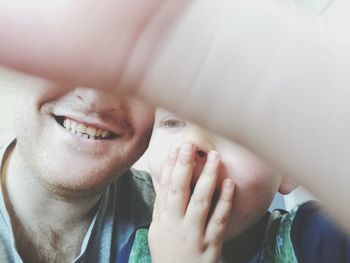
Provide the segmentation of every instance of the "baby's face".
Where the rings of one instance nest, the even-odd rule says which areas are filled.
[[[281,183],[281,176],[276,175],[268,164],[263,160],[253,153],[239,145],[218,136],[205,131],[199,127],[182,119],[171,113],[159,109],[156,113],[155,124],[150,144],[148,150],[148,160],[150,171],[154,180],[158,181],[161,174],[161,170],[169,151],[173,147],[179,146],[184,142],[190,142],[195,144],[198,149],[193,177],[193,184],[197,180],[205,162],[208,151],[215,150],[221,154],[222,162],[222,166],[220,178],[231,177],[235,184],[235,192],[233,209],[228,233],[230,238],[235,238],[246,230],[260,219],[268,208],[273,198]]]

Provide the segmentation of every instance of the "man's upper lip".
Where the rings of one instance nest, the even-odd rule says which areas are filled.
[[[107,123],[104,121],[100,119],[92,118],[88,116],[83,117],[81,116],[74,115],[68,114],[55,114],[55,116],[59,116],[70,119],[77,122],[84,124],[85,126],[89,126],[94,127],[98,129],[102,129],[113,133],[116,135],[120,136],[123,133],[124,125],[121,125],[121,127],[117,127],[114,125]]]

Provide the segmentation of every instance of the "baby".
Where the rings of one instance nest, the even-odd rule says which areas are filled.
[[[219,153],[221,157],[220,163],[220,168],[217,172],[219,177],[218,181],[223,181],[224,178],[229,178],[234,184],[234,198],[231,212],[225,231],[225,240],[237,240],[232,245],[229,252],[235,255],[236,259],[248,259],[259,244],[256,231],[260,230],[257,226],[267,211],[277,190],[283,194],[287,194],[293,190],[295,186],[291,181],[275,172],[266,162],[250,151],[232,142],[208,132],[197,126],[171,113],[161,109],[157,109],[155,123],[152,137],[148,151],[148,161],[150,170],[155,185],[159,184],[162,169],[166,161],[169,150],[183,146],[183,142],[193,145],[194,159],[192,178],[192,186],[198,179],[208,158],[208,154],[214,151]],[[150,239],[151,252],[160,250],[159,245],[152,250],[152,240]],[[191,233],[191,229],[188,229],[187,236]],[[175,249],[174,256],[179,255]],[[207,259],[206,262],[214,262]],[[249,244],[249,250],[246,244]],[[179,155],[181,155],[181,149]]]
[[[165,110],[158,109],[151,141],[148,150],[148,162],[157,194],[152,223],[144,235],[145,243],[147,247],[147,233],[150,251],[144,248],[142,254],[138,248],[130,262],[149,262],[165,262],[254,262],[344,262],[345,255],[349,255],[346,246],[349,238],[338,230],[319,210],[318,205],[314,202],[308,202],[290,211],[276,210],[271,213],[267,211],[276,192],[288,195],[297,185],[276,171],[267,163],[255,154],[241,146],[209,132]],[[328,244],[327,249],[319,250],[324,242]]]

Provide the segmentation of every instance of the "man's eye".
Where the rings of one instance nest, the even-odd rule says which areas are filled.
[[[162,120],[160,123],[160,127],[172,129],[173,128],[177,128],[184,127],[186,126],[186,122],[181,120],[171,119],[165,119],[167,120]]]

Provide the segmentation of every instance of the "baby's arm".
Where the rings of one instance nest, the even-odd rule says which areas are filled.
[[[146,1],[142,0],[125,1],[121,0],[107,0],[102,4],[95,0],[52,0],[48,1],[42,0],[23,1],[19,0],[0,0],[0,64],[31,74],[43,77],[67,84],[101,88],[116,88],[126,70],[129,66],[130,61],[137,60],[137,65],[130,65],[137,73],[130,75],[133,81],[138,82],[140,75],[148,65],[148,60],[155,55],[153,51],[157,49],[159,43],[181,11],[188,5],[188,1],[182,0],[171,1],[151,0]]]
[[[215,1],[218,5],[225,2],[226,7],[222,13],[213,8],[205,13],[205,1],[197,1],[197,10],[191,13],[183,20],[171,39],[166,45],[139,92],[142,96],[202,125],[218,132],[259,154],[286,174],[302,184],[323,202],[324,207],[350,232],[350,209],[345,209],[350,199],[350,168],[349,164],[350,148],[349,134],[350,128],[349,116],[350,112],[349,95],[350,78],[348,72],[350,65],[350,53],[348,49],[331,42],[325,32],[319,32],[312,22],[291,16],[262,1],[254,7],[250,6],[251,1]]]
[[[213,195],[217,185],[220,162],[220,158],[217,152],[210,152],[203,171],[195,187],[193,194],[191,195],[190,183],[192,178],[193,162],[196,151],[195,146],[188,144],[184,144],[179,151],[174,150],[170,152],[162,173],[161,182],[156,184],[157,194],[153,218],[149,232],[149,244],[153,262],[157,263],[176,262],[192,263],[197,262],[201,263],[206,262],[211,263],[219,261],[222,247],[225,229],[229,220],[233,199],[233,184],[231,179],[225,179],[222,184],[217,202],[213,202]]]

